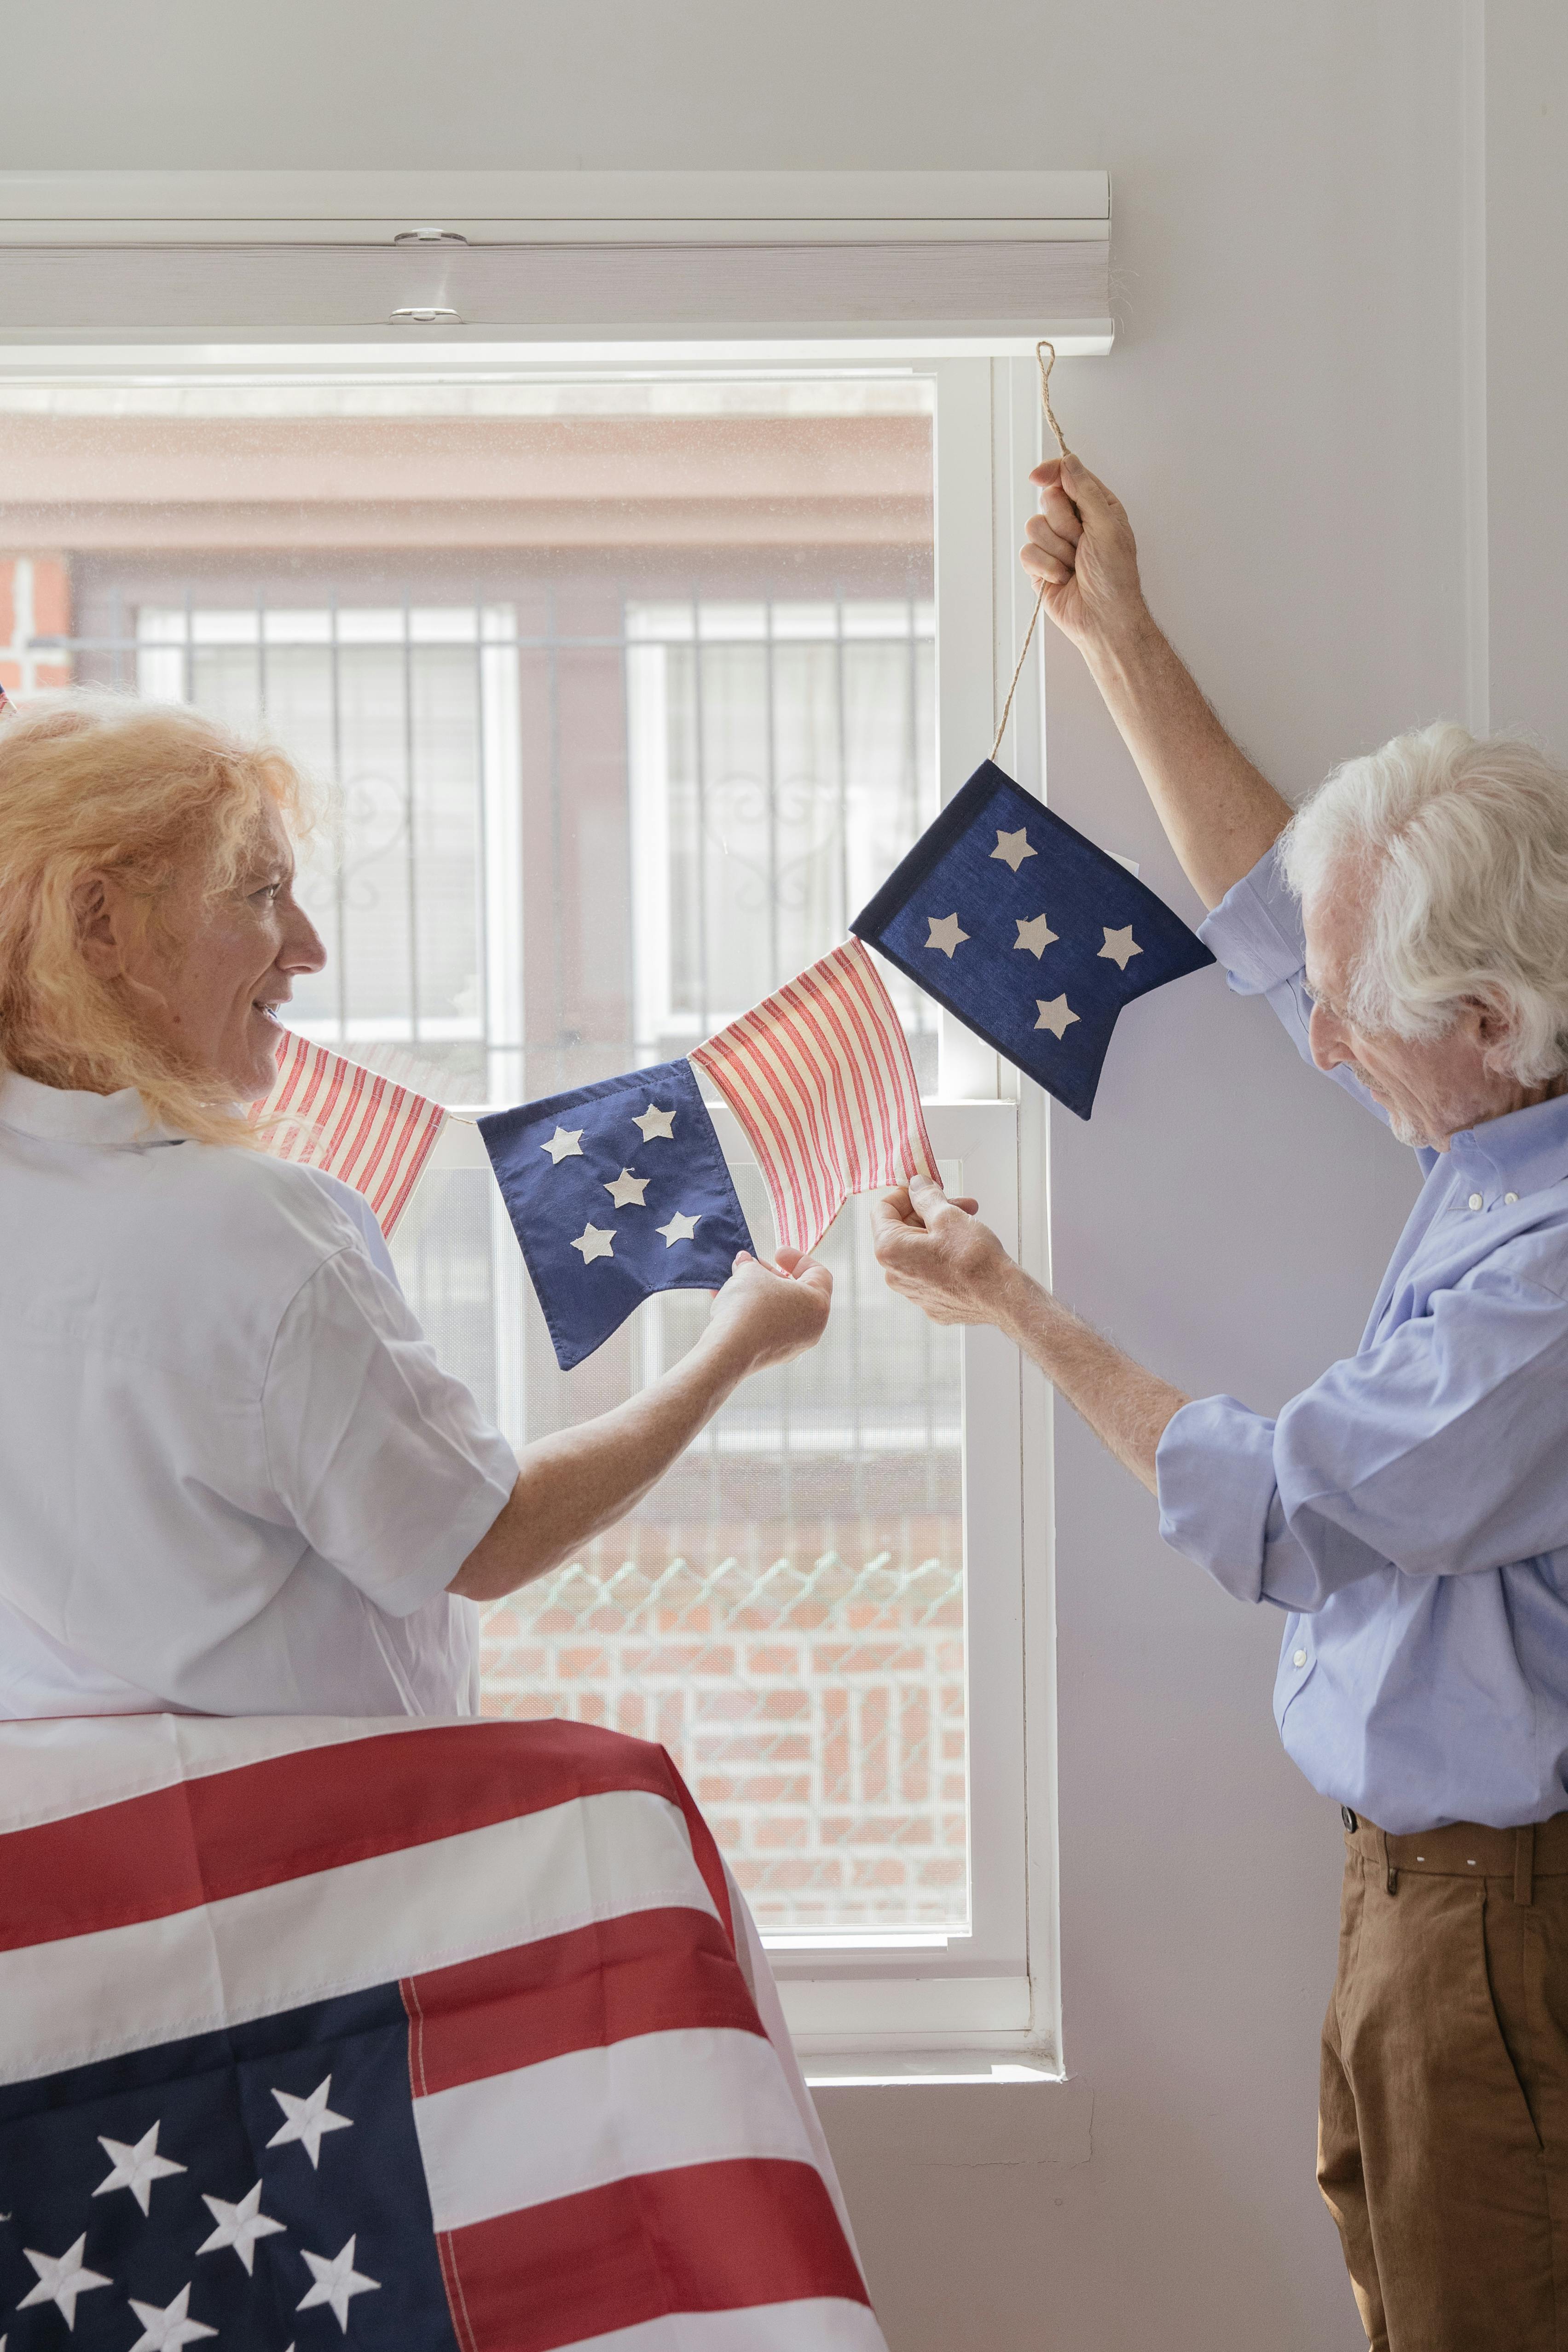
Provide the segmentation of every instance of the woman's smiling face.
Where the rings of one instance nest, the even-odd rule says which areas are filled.
[[[129,896],[110,877],[99,877],[84,929],[84,943],[100,971],[116,971],[133,995],[140,1020],[187,1064],[213,1075],[227,1096],[239,1103],[261,1099],[274,1084],[279,1028],[275,1009],[290,998],[295,975],[319,971],[328,960],[320,937],[294,897],[295,858],[281,817],[270,800],[266,800],[233,884],[214,895],[196,861],[177,880],[143,938]]]

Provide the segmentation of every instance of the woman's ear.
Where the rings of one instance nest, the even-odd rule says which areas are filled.
[[[125,912],[120,893],[107,876],[92,873],[79,879],[71,896],[80,949],[89,969],[100,979],[114,979],[123,975],[124,964],[122,929]]]

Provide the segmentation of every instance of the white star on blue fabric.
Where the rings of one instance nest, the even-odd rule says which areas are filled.
[[[580,1252],[585,1267],[599,1257],[613,1257],[612,1242],[616,1229],[597,1229],[591,1221],[586,1223],[583,1234],[572,1240],[570,1245]]]
[[[356,2294],[379,2289],[380,2283],[353,2270],[356,2238],[351,2236],[337,2256],[329,2260],[301,2250],[305,2262],[310,2269],[314,2283],[296,2308],[300,2311],[324,2305],[331,2309],[343,2333],[347,2333],[349,2303]]]
[[[1047,917],[1043,912],[1033,919],[1015,919],[1018,935],[1014,950],[1026,950],[1040,958],[1045,947],[1057,941],[1059,935],[1050,929]]]
[[[1099,957],[1113,961],[1124,972],[1130,958],[1144,952],[1133,939],[1132,925],[1115,930],[1103,926],[1104,944],[1097,953]]]
[[[552,1165],[559,1165],[563,1158],[569,1156],[581,1156],[581,1136],[584,1130],[567,1131],[558,1123],[552,1138],[538,1147],[551,1157]]]
[[[259,2181],[237,2205],[204,2193],[203,2200],[218,2226],[197,2249],[198,2255],[230,2248],[234,2249],[249,2274],[254,2273],[255,2246],[260,2237],[284,2231],[285,2225],[258,2210],[263,2186]]]
[[[1007,863],[1016,875],[1023,859],[1039,855],[1028,842],[1027,828],[1021,827],[1013,833],[1006,833],[998,829],[997,836],[997,846],[990,854],[992,860],[999,859]]]
[[[642,1115],[634,1115],[632,1121],[641,1131],[646,1143],[653,1139],[674,1139],[673,1130],[676,1114],[674,1110],[664,1110],[650,1102],[647,1111]]]
[[[1036,1000],[1040,1017],[1034,1025],[1037,1030],[1049,1030],[1059,1039],[1063,1036],[1067,1026],[1077,1022],[1081,1018],[1070,1007],[1064,993],[1051,1001]]]
[[[214,2336],[217,2329],[189,2318],[188,2306],[191,2286],[187,2284],[167,2307],[162,2308],[130,2298],[131,2307],[143,2326],[143,2332],[130,2352],[182,2352],[182,2348],[202,2338]]]
[[[329,2132],[351,2127],[351,2119],[333,2113],[327,2105],[331,2081],[329,2074],[305,2100],[274,2088],[271,2095],[283,2109],[287,2119],[267,2144],[269,2148],[298,2140],[304,2147],[313,2168],[319,2168],[321,2137]]]
[[[956,912],[940,919],[928,915],[929,935],[925,944],[927,949],[940,950],[951,961],[958,946],[971,936],[960,928],[958,917]]]
[[[695,1235],[696,1227],[701,1219],[701,1213],[688,1214],[677,1212],[673,1213],[669,1223],[655,1229],[665,1240],[667,1249],[678,1242],[691,1240]]]
[[[157,2121],[134,2147],[99,2135],[99,2144],[111,2158],[112,2169],[91,2193],[96,2198],[121,2189],[130,2190],[144,2216],[149,2215],[152,2184],[160,2179],[185,2172],[185,2167],[156,2154],[160,2125]]]
[[[23,2251],[37,2275],[37,2283],[16,2306],[21,2309],[53,2302],[62,2313],[68,2329],[74,2332],[76,2304],[78,2295],[113,2284],[110,2278],[87,2268],[84,2262],[85,2231],[60,2258],[51,2258],[27,2248]]]
[[[603,1187],[611,1195],[613,1204],[619,1209],[630,1205],[645,1206],[644,1196],[649,1179],[636,1177],[627,1169],[623,1167],[615,1180],[605,1183]]]

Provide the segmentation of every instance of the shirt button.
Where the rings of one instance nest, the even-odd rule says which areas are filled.
[[[1519,1197],[1516,1192],[1511,1192],[1504,1194],[1505,1203],[1509,1205],[1517,1204]]]
[[[1472,1192],[1469,1197],[1469,1206],[1471,1211],[1479,1211],[1483,1206],[1483,1196],[1479,1192]]]
[[[1298,1648],[1293,1654],[1293,1665],[1298,1668],[1302,1666],[1307,1663],[1308,1652],[1303,1648]]]

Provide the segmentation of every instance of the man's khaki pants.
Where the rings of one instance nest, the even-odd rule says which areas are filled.
[[[1568,1812],[1516,1832],[1458,1824],[1410,1836],[1389,1836],[1348,1811],[1339,1965],[1322,2038],[1318,2179],[1336,2223],[1369,2341],[1380,2352],[1568,2352]]]

